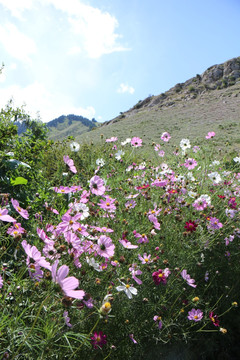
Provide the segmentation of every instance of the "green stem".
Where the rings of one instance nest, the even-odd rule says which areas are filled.
[[[77,352],[78,351],[79,351],[84,344],[85,344],[87,340],[90,336],[98,324],[100,319],[100,316],[98,319],[91,330],[90,331],[87,337],[86,338],[81,344],[74,352],[72,355],[73,357]]]
[[[39,317],[39,316],[44,304],[48,299],[50,295],[48,295],[42,302],[40,306],[37,314],[35,319],[29,332],[26,337],[25,337],[23,341],[18,348],[16,353],[14,354],[13,358],[15,358],[19,353],[23,345],[31,334],[34,327]]]

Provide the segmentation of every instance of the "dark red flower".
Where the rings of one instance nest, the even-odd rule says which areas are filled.
[[[218,327],[219,326],[219,322],[218,317],[216,314],[215,316],[213,312],[210,312],[209,315],[209,317],[212,322],[214,326]]]
[[[183,227],[187,230],[185,231],[191,232],[196,231],[196,229],[198,225],[198,224],[195,223],[195,221],[188,220],[190,221],[186,222],[185,226]]]
[[[223,195],[217,195],[219,198],[224,199],[225,199],[225,196]]]

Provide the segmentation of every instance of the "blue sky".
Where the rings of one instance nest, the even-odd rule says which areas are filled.
[[[78,0],[0,0],[0,60],[5,66],[0,78],[0,105],[1,109],[12,97],[15,106],[25,105],[25,109],[34,119],[38,111],[43,122],[47,122],[61,115],[76,114],[100,121],[110,120],[149,95],[158,95],[175,85],[205,71],[209,66],[221,63],[234,57],[240,56],[240,0]]]

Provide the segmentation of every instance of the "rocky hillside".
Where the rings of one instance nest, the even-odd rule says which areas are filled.
[[[216,90],[225,89],[236,84],[240,84],[240,57],[237,57],[219,65],[214,65],[208,68],[203,74],[199,75],[199,74],[183,83],[179,83],[164,93],[156,96],[150,96],[143,100],[141,100],[129,110],[121,114],[116,118],[104,124],[106,125],[127,116],[131,116],[143,109],[149,108],[174,107],[179,102],[185,102],[196,98],[200,95],[203,95],[212,90]]]
[[[118,117],[104,123],[94,131],[88,132],[85,137],[80,136],[77,140],[93,142],[98,141],[101,137],[118,136],[118,138],[123,140],[127,137],[136,136],[142,137],[145,143],[150,145],[153,142],[158,142],[163,131],[169,131],[176,141],[187,137],[191,139],[203,139],[208,131],[215,131],[217,135],[215,141],[219,148],[224,149],[225,146],[231,146],[232,150],[240,153],[240,57],[229,60],[223,64],[211,66],[203,74],[199,74],[183,83],[177,84],[166,92],[156,96],[151,96],[139,102],[129,110],[121,113]]]

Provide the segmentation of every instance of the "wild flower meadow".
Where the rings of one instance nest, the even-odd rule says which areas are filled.
[[[190,346],[207,343],[211,348],[210,352],[214,359],[214,350],[230,348],[239,333],[240,225],[240,161],[218,157],[213,145],[215,133],[202,134],[203,141],[200,145],[186,138],[176,145],[170,133],[163,132],[158,144],[152,144],[153,158],[143,162],[138,154],[138,148],[144,147],[144,142],[137,135],[126,140],[115,137],[102,140],[102,144],[96,147],[67,140],[61,144],[49,142],[41,129],[42,138],[31,130],[20,138],[13,131],[13,136],[1,144],[0,244],[1,248],[0,287],[0,359],[145,359],[154,347],[162,349],[180,342]]]

